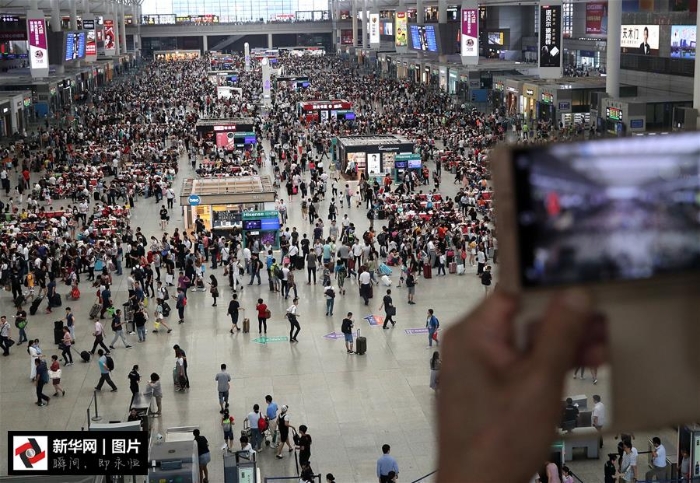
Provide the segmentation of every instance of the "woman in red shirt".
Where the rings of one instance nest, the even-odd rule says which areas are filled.
[[[259,333],[262,333],[264,325],[264,332],[266,335],[267,329],[267,320],[270,314],[267,305],[263,303],[263,299],[259,298],[257,301],[256,309],[258,313]]]
[[[49,375],[51,379],[54,388],[54,392],[53,396],[58,396],[59,392],[63,395],[65,395],[65,391],[60,385],[61,369],[57,354],[51,356],[52,361],[49,370]]]

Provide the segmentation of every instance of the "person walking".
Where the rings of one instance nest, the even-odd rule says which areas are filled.
[[[157,304],[154,313],[155,320],[154,325],[153,333],[158,333],[161,325],[167,329],[167,333],[171,333],[172,329],[165,320],[165,308],[164,304],[167,303],[163,300],[160,300]]]
[[[66,314],[64,318],[65,326],[70,330],[71,340],[74,344],[75,340],[74,331],[75,322],[75,318],[73,313],[71,307],[65,307]]]
[[[35,360],[41,357],[41,353],[38,344],[38,340],[30,340],[28,343],[27,353],[28,352],[30,359],[30,381],[34,381],[36,377],[36,367]]]
[[[209,290],[211,295],[213,299],[213,303],[212,306],[217,306],[217,299],[219,295],[218,282],[216,278],[212,273],[210,276],[210,283],[209,281],[210,288]]]
[[[353,335],[352,331],[354,323],[352,317],[352,312],[348,312],[347,316],[343,320],[341,326],[341,331],[344,335],[345,342],[346,348],[348,354],[354,354],[353,345]]]
[[[259,427],[259,421],[262,416],[260,409],[258,404],[254,404],[253,409],[247,416],[247,417],[251,432],[251,443],[255,451],[260,451],[261,447],[261,439],[262,439]]]
[[[250,271],[251,277],[250,282],[247,284],[252,286],[256,276],[258,281],[257,285],[261,285],[261,280],[260,273],[264,266],[258,257],[259,256],[253,255],[250,261]]]
[[[114,332],[114,336],[109,346],[110,349],[115,349],[114,345],[120,337],[124,344],[125,348],[131,348],[127,341],[123,331],[123,322],[121,316],[121,309],[117,309],[112,319],[111,327]]]
[[[98,349],[98,362],[100,373],[100,377],[99,381],[97,385],[94,389],[100,392],[104,383],[106,383],[112,388],[111,392],[117,392],[117,386],[113,382],[110,375],[111,371],[108,364],[108,353],[106,354],[102,349]]]
[[[299,302],[298,298],[294,298],[293,303],[287,310],[286,315],[290,323],[290,342],[298,342],[297,337],[300,330],[300,325],[298,321],[298,317],[299,315],[297,311]]]
[[[10,352],[9,349],[13,343],[11,337],[11,328],[6,316],[0,316],[0,345],[3,350],[3,356],[9,356]]]
[[[659,481],[667,480],[667,471],[666,450],[659,437],[654,436],[652,439],[653,450],[652,448],[652,469],[646,472],[645,477],[645,481],[651,482],[655,478]]]
[[[484,288],[484,295],[486,298],[489,294],[492,281],[492,274],[490,265],[486,265],[481,275],[481,283]]]
[[[276,458],[280,459],[284,458],[281,454],[285,444],[288,446],[290,454],[295,449],[290,442],[290,429],[294,431],[296,430],[291,424],[287,405],[281,405],[280,414],[278,420],[278,425],[280,436],[279,444],[277,447]]]
[[[228,411],[229,405],[229,396],[231,376],[227,373],[226,368],[227,368],[226,364],[220,364],[221,371],[215,376],[215,380],[217,384],[218,395],[220,407],[220,413],[224,415],[224,412]]]
[[[301,467],[310,466],[311,449],[312,439],[308,432],[307,426],[303,424],[299,426],[299,432],[300,436],[299,441],[299,463]]]
[[[200,481],[203,483],[209,483],[208,476],[208,470],[207,466],[211,460],[211,456],[207,438],[203,436],[202,437],[199,429],[193,429],[194,440],[197,442],[200,476]]]
[[[146,391],[144,394],[152,396],[156,402],[157,412],[151,414],[155,416],[160,416],[162,409],[162,400],[163,394],[159,375],[157,373],[153,373],[150,375],[150,379],[147,385]]]
[[[72,349],[72,337],[70,331],[68,327],[64,326],[63,329],[63,335],[62,342],[59,346],[59,349],[62,350],[61,356],[64,358],[64,365],[66,366],[73,365],[73,361],[71,349]]]
[[[264,326],[264,333],[267,334],[267,320],[270,316],[270,312],[267,305],[263,303],[263,298],[258,298],[256,308],[258,315],[259,333],[262,333]]]
[[[94,338],[94,343],[91,352],[93,356],[99,344],[102,348],[106,354],[110,354],[108,347],[104,343],[104,328],[102,324],[99,320],[96,320],[94,324],[94,329],[93,334]]]
[[[139,384],[141,377],[138,371],[140,366],[134,365],[131,370],[127,377],[129,381],[130,386],[130,390],[132,394],[132,400],[131,398],[132,403],[137,394],[139,394],[140,390],[139,388]]]
[[[605,405],[601,401],[601,397],[597,394],[592,396],[592,398],[594,405],[592,413],[592,426],[598,430],[599,435],[599,445],[601,449],[603,446],[603,441],[602,430],[606,423],[606,414]]]
[[[40,358],[37,358],[33,361],[36,367],[35,372],[36,374],[34,379],[36,387],[37,405],[40,406],[44,406],[49,404],[50,398],[43,394],[43,386],[48,383],[50,379],[49,378],[48,368],[45,361]]]
[[[25,342],[28,342],[28,336],[27,338],[26,328],[28,323],[26,311],[25,312],[21,306],[17,308],[17,311],[15,317],[15,326],[19,332],[19,338],[16,345],[21,345]]]
[[[65,397],[65,390],[61,386],[61,377],[62,373],[57,355],[51,355],[51,365],[49,368],[49,377],[51,381],[54,388],[54,392],[53,397],[58,396],[60,392]]]
[[[176,308],[178,312],[178,316],[179,318],[178,323],[183,325],[184,321],[184,310],[187,304],[187,298],[185,294],[185,290],[180,287],[177,290],[177,295]]]
[[[134,313],[133,318],[134,324],[136,328],[138,336],[138,342],[142,343],[146,341],[146,336],[147,332],[146,328],[147,316],[147,312],[142,303],[139,302]]]
[[[366,270],[359,274],[358,278],[360,286],[360,295],[363,299],[366,306],[367,306],[369,302],[369,298],[372,298],[371,277],[370,272]]]
[[[326,316],[333,316],[333,311],[335,298],[336,294],[334,289],[332,285],[327,285],[324,290],[324,294],[326,303]]]
[[[429,309],[427,315],[426,326],[429,330],[428,336],[429,338],[429,344],[428,348],[431,348],[434,340],[437,346],[439,344],[437,334],[439,327],[439,321],[435,315],[433,309]]]
[[[232,327],[229,333],[234,334],[234,328],[237,332],[241,330],[238,326],[239,313],[242,309],[238,301],[238,297],[236,293],[234,293],[228,307],[227,314],[231,316]]]
[[[393,303],[391,295],[391,289],[387,289],[386,294],[383,298],[383,301],[379,309],[380,310],[384,309],[385,313],[385,318],[383,326],[383,329],[389,329],[388,324],[391,323],[393,327],[397,323],[392,319],[396,314],[396,309]]]
[[[229,413],[227,409],[223,413],[221,424],[223,433],[224,441],[224,445],[223,449],[227,450],[229,452],[234,452],[233,448],[234,440],[233,430],[234,418]]]
[[[177,343],[173,347],[178,364],[182,366],[183,375],[184,379],[184,386],[183,390],[190,387],[188,375],[188,363],[186,353]]]
[[[441,361],[440,356],[438,351],[434,351],[430,361],[430,388],[434,390],[437,395],[439,380],[439,374],[441,366]]]
[[[393,477],[399,476],[399,468],[397,462],[394,457],[390,455],[391,446],[385,443],[382,447],[382,456],[377,461],[376,472],[379,483],[391,483],[389,473],[393,471]]]
[[[275,447],[277,438],[276,431],[277,433],[278,411],[278,405],[273,400],[271,395],[266,395],[265,400],[267,404],[266,413],[265,415],[268,423],[268,428],[272,437],[272,446]]]

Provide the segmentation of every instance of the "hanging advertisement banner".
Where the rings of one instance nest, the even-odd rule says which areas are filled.
[[[561,77],[562,71],[562,8],[561,1],[554,0],[548,1],[542,0],[539,6],[540,17],[539,46],[539,74],[540,78],[552,79]]]
[[[29,52],[30,71],[33,78],[44,77],[48,77],[49,73],[49,61],[47,35],[45,19],[43,11],[35,10],[29,10],[27,13],[27,32]]]
[[[586,34],[592,34],[596,35],[601,34],[607,34],[607,2],[597,2],[595,3],[590,3],[586,4]]]
[[[369,40],[370,44],[380,44],[379,19],[379,13],[370,13],[369,16]]]
[[[85,50],[85,61],[90,62],[95,62],[97,59],[97,49],[96,22],[94,16],[84,14],[82,20],[82,28],[86,31]]]
[[[117,39],[114,19],[105,17],[103,23],[104,50],[105,56],[114,56],[116,53],[116,47]]]
[[[408,47],[408,29],[407,22],[408,24],[407,12],[396,12],[395,25],[395,47]]]
[[[478,9],[462,9],[461,30],[461,55],[465,57],[478,57]]]

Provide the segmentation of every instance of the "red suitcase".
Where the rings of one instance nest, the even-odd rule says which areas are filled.
[[[432,268],[429,264],[425,264],[423,267],[423,277],[426,279],[431,279],[432,277]]]
[[[451,262],[449,265],[449,273],[452,274],[456,274],[457,270],[457,266],[456,262]]]
[[[354,258],[348,258],[348,262],[347,263],[348,267],[347,267],[349,271],[351,271],[355,269],[355,262]]]

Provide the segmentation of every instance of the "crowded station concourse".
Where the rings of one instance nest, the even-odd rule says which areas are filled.
[[[150,392],[154,397],[150,421],[154,431],[165,433],[169,427],[197,425],[211,446],[207,481],[223,481],[223,452],[230,447],[222,432],[222,414],[232,421],[234,435],[262,414],[302,435],[298,447],[279,445],[278,435],[252,433],[262,476],[296,476],[295,458],[318,474],[332,473],[338,481],[389,481],[384,471],[398,472],[402,481],[413,481],[437,469],[437,422],[458,421],[465,415],[435,404],[442,385],[443,338],[467,329],[444,331],[484,301],[475,318],[513,303],[500,294],[489,298],[498,279],[498,246],[493,218],[488,153],[506,138],[499,116],[455,107],[447,96],[424,86],[368,76],[338,58],[283,58],[290,72],[304,72],[315,81],[304,93],[275,89],[269,108],[253,101],[261,87],[259,64],[245,73],[243,56],[235,56],[241,95],[220,100],[207,76],[209,59],[141,64],[137,72],[117,79],[70,108],[77,121],[68,127],[54,122],[35,127],[20,143],[5,147],[5,177],[11,180],[10,189],[0,195],[6,215],[0,248],[4,286],[0,399],[4,430],[79,430],[94,393],[105,420],[125,420],[133,394]],[[187,193],[179,192],[185,179],[217,179],[269,175],[277,190],[275,205],[280,224],[276,239],[236,230],[223,233],[199,216],[185,227]],[[410,171],[397,180],[368,180],[363,173],[346,173],[334,149],[334,138],[340,135],[400,135],[411,141],[429,173]],[[254,119],[255,144],[228,152],[197,133],[198,121],[235,117]],[[303,99],[346,99],[354,104],[355,121],[308,122],[297,115],[294,106]],[[606,370],[590,373],[603,358],[588,358],[581,377],[567,378],[565,393],[610,396]],[[560,318],[571,305],[571,338],[583,330],[586,297],[576,293],[556,303]],[[586,481],[603,481],[598,463],[572,461],[568,464]],[[443,431],[443,442],[466,451],[463,435]],[[457,469],[440,461],[450,481],[469,481]],[[562,358],[562,366],[548,374],[558,378],[577,361]],[[528,431],[543,416],[545,427],[552,412],[525,420]],[[47,364],[54,382],[36,384]],[[548,463],[535,449],[526,455],[541,459],[529,474]],[[617,442],[609,438],[601,451],[617,452]],[[470,375],[446,371],[448,383]],[[452,387],[451,397],[470,399]],[[107,368],[107,354],[114,361],[114,370]]]

